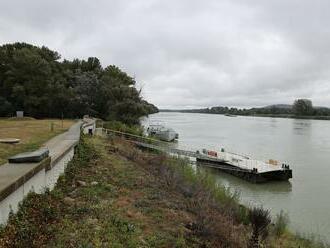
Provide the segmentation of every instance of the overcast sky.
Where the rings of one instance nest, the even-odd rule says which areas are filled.
[[[90,56],[97,56],[104,65],[115,64],[136,78],[143,90],[144,97],[161,108],[183,108],[217,106],[221,105],[243,107],[268,105],[274,103],[290,103],[296,98],[309,98],[313,100],[314,105],[330,106],[330,0],[206,0],[202,1],[186,0],[94,0],[58,0],[54,1],[40,0],[0,0],[0,44],[23,41],[37,45],[44,45],[59,52],[63,58],[86,58]]]

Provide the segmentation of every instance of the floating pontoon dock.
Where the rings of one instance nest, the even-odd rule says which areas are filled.
[[[249,158],[249,157],[224,151],[217,153],[218,160],[210,160],[210,156],[207,156],[207,158],[196,158],[197,162],[202,165],[218,169],[222,171],[226,172],[252,182],[258,183],[275,180],[287,180],[292,178],[292,171],[288,165],[272,160],[266,162]]]

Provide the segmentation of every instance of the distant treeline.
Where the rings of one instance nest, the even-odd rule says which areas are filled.
[[[0,46],[0,116],[12,116],[18,110],[23,110],[26,115],[38,118],[43,118],[47,117],[56,118],[73,118],[80,117],[87,114],[109,120],[117,120],[129,124],[137,124],[139,117],[153,113],[158,112],[158,108],[144,100],[141,96],[141,92],[135,88],[135,79],[131,77],[114,65],[110,65],[103,68],[98,58],[94,57],[90,57],[86,60],[75,59],[71,61],[67,60],[60,61],[60,55],[55,51],[50,50],[46,47],[39,47],[24,43],[14,43]]]
[[[288,105],[282,104],[258,108],[232,108],[219,106],[215,107],[207,108],[196,109],[174,110],[164,109],[160,111],[165,112],[174,112],[197,113],[220,114],[240,115],[265,116],[293,117],[299,117],[303,118],[314,117],[330,117],[330,109],[325,107],[313,107],[312,102],[307,99],[297,99],[292,105]]]

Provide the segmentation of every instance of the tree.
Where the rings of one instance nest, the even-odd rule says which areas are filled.
[[[67,60],[59,61],[60,55],[56,52],[51,50],[46,47],[39,47],[24,43],[14,43],[0,46],[0,116],[8,116],[13,115],[15,110],[22,110],[28,115],[39,118],[50,117],[59,117],[76,118],[88,114],[105,119],[118,120],[130,124],[137,124],[140,117],[148,114],[157,112],[158,110],[155,106],[145,101],[141,96],[141,91],[135,88],[136,80],[114,65],[109,65],[104,70],[98,58],[94,57],[90,57],[86,60],[75,59],[71,61]]]
[[[313,115],[313,111],[314,111],[312,103],[312,101],[308,99],[298,99],[296,100],[295,100],[292,109],[293,107],[293,113],[298,116],[306,116]]]
[[[126,73],[122,71],[117,67],[112,65],[105,68],[102,75],[101,79],[102,83],[102,90],[103,94],[107,94],[107,110],[102,113],[107,115],[103,117],[112,120],[118,120],[130,125],[137,124],[140,117],[155,112],[155,109],[150,104],[143,100],[141,96],[141,92],[135,88],[135,80]]]
[[[9,116],[14,112],[13,107],[10,102],[8,102],[5,98],[1,97],[0,98],[0,116]]]

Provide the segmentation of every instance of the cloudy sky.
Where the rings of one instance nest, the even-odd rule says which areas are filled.
[[[313,100],[314,105],[330,106],[330,0],[206,0],[202,1],[186,0],[97,0],[93,1],[87,0],[29,0],[0,0],[0,44],[18,41],[23,41],[39,45],[45,45],[61,54],[63,58],[86,58],[91,55],[100,58],[103,65],[115,64],[136,78],[142,88],[145,98],[162,108],[180,108],[203,107],[221,105],[243,107],[268,105],[274,103],[290,103],[296,98],[309,98]]]

